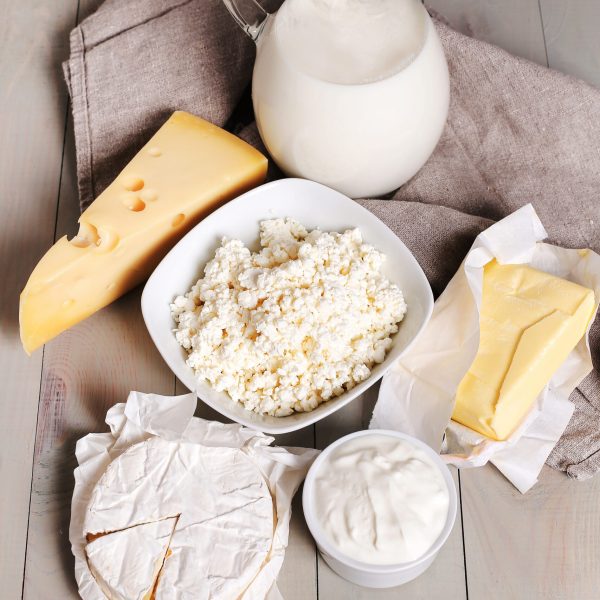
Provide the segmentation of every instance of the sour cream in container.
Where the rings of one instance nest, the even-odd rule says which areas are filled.
[[[428,568],[447,539],[455,521],[457,506],[456,489],[448,468],[433,450],[423,442],[402,433],[385,430],[369,430],[353,433],[338,440],[323,451],[311,467],[305,482],[303,494],[303,508],[308,526],[324,559],[334,571],[351,582],[374,588],[392,587],[412,580]]]

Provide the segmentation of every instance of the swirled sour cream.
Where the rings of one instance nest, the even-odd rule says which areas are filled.
[[[314,506],[317,519],[332,544],[346,556],[367,563],[381,565],[404,563],[418,559],[432,546],[444,528],[449,508],[449,492],[441,471],[424,450],[404,440],[388,435],[374,433],[353,438],[335,448],[321,465],[314,480]]]

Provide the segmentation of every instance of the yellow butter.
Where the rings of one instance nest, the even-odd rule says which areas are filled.
[[[480,343],[476,358],[457,389],[456,402],[452,419],[495,440],[503,440],[509,437],[521,422],[546,384],[584,335],[594,311],[595,301],[593,291],[571,282],[522,265],[501,265],[494,260],[484,268],[482,304],[480,314]]]
[[[175,242],[204,216],[221,203],[261,183],[266,176],[267,160],[262,154],[235,136],[199,118],[185,112],[175,112],[125,168],[110,186],[99,196],[81,216],[79,233],[72,241],[63,236],[43,257],[29,278],[20,300],[20,327],[23,346],[30,353],[57,335],[110,303],[147,278],[159,261]]]

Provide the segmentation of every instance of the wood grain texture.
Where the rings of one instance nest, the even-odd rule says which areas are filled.
[[[31,0],[20,1],[0,0],[0,166],[0,203],[2,211],[0,242],[0,279],[2,283],[0,307],[1,324],[0,363],[2,371],[2,400],[0,407],[0,564],[1,596],[3,600],[20,598],[25,557],[33,455],[43,352],[40,350],[28,358],[21,346],[18,327],[18,301],[20,292],[37,261],[53,240],[67,103],[65,89],[57,85],[60,78],[59,63],[66,53],[66,34],[75,21],[76,0],[67,0],[58,4]]]
[[[540,0],[540,4],[549,66],[553,68],[581,78],[600,88],[600,2],[596,0],[573,0],[569,2],[562,0]]]
[[[34,462],[27,556],[23,594],[26,600],[46,599],[47,590],[52,590],[52,598],[77,598],[68,533],[75,461],[74,451],[76,441],[88,433],[109,430],[104,422],[107,410],[114,404],[125,401],[130,390],[160,393],[168,395],[173,393],[175,379],[152,344],[142,319],[139,307],[140,293],[139,288],[46,344]],[[78,211],[74,174],[72,141],[69,135],[60,199],[61,205],[57,229],[59,236],[72,227]]]
[[[280,575],[278,579],[278,587],[286,600],[314,600],[318,599],[317,578],[317,553],[315,545],[304,518],[301,499],[302,493],[302,485],[294,497],[292,508],[289,543]],[[290,447],[316,447],[316,426],[310,426],[298,431],[275,436],[275,444]]]
[[[538,4],[538,0],[426,0],[425,4],[432,8],[448,21],[453,28],[472,37],[498,46],[512,53],[543,65],[547,65],[543,33]]]
[[[600,477],[581,482],[568,479],[564,474],[545,467],[539,482],[527,494],[522,495],[508,483],[498,471],[490,466],[461,472],[468,585],[470,600],[506,600],[513,599],[542,600],[595,600],[599,597],[600,583],[600,519],[597,501],[600,497]]]
[[[109,405],[124,401],[130,389],[168,394],[185,392],[154,349],[140,316],[138,289],[50,343],[42,356],[41,351],[28,360],[18,341],[17,297],[38,258],[53,241],[67,101],[59,63],[68,55],[68,32],[75,22],[78,1],[0,0],[0,202],[4,213],[0,241],[2,282],[0,363],[4,377],[4,400],[0,405],[0,479],[11,492],[0,494],[0,599],[44,600],[77,598],[68,538],[75,440],[92,431],[105,431],[104,417]],[[346,583],[316,557],[315,548],[303,518],[299,493],[294,502],[289,550],[278,582],[286,600],[372,598],[465,599],[465,566],[470,600],[523,599],[591,600],[600,597],[600,520],[598,516],[599,478],[581,484],[546,468],[538,485],[523,497],[492,467],[460,473],[464,523],[459,516],[449,541],[430,570],[406,587],[374,592]],[[545,32],[550,66],[575,74],[599,86],[599,4],[594,0],[534,0],[431,0],[430,5],[447,18],[455,28],[546,65]],[[367,426],[376,392],[372,392],[312,428],[277,438],[277,444],[324,447],[340,436]],[[76,232],[77,206],[72,132],[68,130],[58,208],[58,235]],[[80,0],[79,17],[93,10],[102,0]],[[218,418],[214,412],[199,403],[198,416]],[[22,575],[28,541],[24,582]],[[463,527],[466,547],[463,560]]]
[[[563,474],[545,468],[538,484],[525,495],[521,495],[493,466],[461,471],[461,485],[467,586],[470,600],[545,599],[589,599],[598,597],[600,572],[598,568],[597,543],[600,520],[594,516],[600,484],[595,480],[586,484],[571,481]],[[457,29],[542,64],[547,64],[542,22],[537,1],[516,2],[477,2],[468,0],[443,2],[433,2]],[[572,7],[580,3],[563,3]],[[600,19],[595,19],[596,29]],[[549,60],[550,66],[557,67]]]
[[[45,347],[32,480],[26,566],[23,587],[23,599],[34,600],[78,598],[68,535],[74,469],[76,465],[74,451],[76,440],[90,432],[108,431],[104,419],[108,408],[118,402],[124,402],[130,390],[172,394],[174,389],[174,377],[156,351],[146,331],[139,308],[140,289],[136,289],[115,303],[53,340]],[[79,212],[74,162],[75,158],[72,121],[69,117],[60,189],[56,237],[74,233]],[[78,14],[82,18],[100,4],[100,0],[81,1]],[[76,2],[70,20],[60,35],[68,40],[68,30],[75,26]],[[62,81],[55,82],[62,90],[65,86]],[[62,150],[56,150],[56,157],[62,157]],[[68,56],[67,49],[61,59]]]
[[[600,587],[598,563],[598,545],[600,522],[596,514],[600,485],[597,479],[584,483],[570,481],[562,474],[546,468],[536,486],[524,496],[511,486],[492,466],[481,469],[467,470],[461,472],[467,579],[470,600],[519,599],[597,599]],[[492,42],[512,52],[544,64],[544,39],[540,35],[541,19],[536,23],[536,2],[503,3],[486,1],[474,6],[474,2],[441,2],[433,2],[455,27],[480,39]],[[551,0],[540,0],[549,66],[583,77],[597,84],[599,77],[600,46],[597,33],[600,22],[600,4],[592,2],[563,2]]]
[[[285,600],[314,600],[318,599],[317,578],[317,554],[315,545],[304,518],[301,499],[302,493],[302,486],[295,495],[292,508],[289,543],[280,575],[278,579],[278,586]],[[299,431],[276,436],[275,444],[285,446],[315,447],[315,426],[311,426]]]

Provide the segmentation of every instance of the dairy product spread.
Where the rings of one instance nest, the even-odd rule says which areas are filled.
[[[266,174],[267,160],[256,150],[238,138],[204,120],[184,112],[175,112],[108,187],[81,215],[79,234],[71,240],[62,237],[42,258],[31,275],[21,295],[20,304],[21,337],[25,350],[29,353],[59,334],[113,301],[145,279],[172,245],[178,239],[217,205],[262,182]]]
[[[555,372],[584,335],[594,311],[595,300],[593,291],[577,284],[520,264],[501,265],[495,260],[484,266],[483,293],[480,314],[480,341],[477,356],[457,389],[453,419],[493,439],[504,440],[516,429],[531,408],[536,398]]]
[[[383,361],[406,310],[402,291],[381,273],[384,255],[365,243],[358,228],[340,233],[315,230],[309,232],[299,223],[291,219],[271,219],[260,223],[260,252],[252,253],[241,241],[224,239],[215,256],[205,267],[203,277],[184,295],[175,298],[170,308],[176,324],[175,337],[188,353],[187,364],[219,391],[224,391],[251,411],[278,416],[314,409],[319,403],[341,394],[369,376],[372,365]]]
[[[240,448],[211,447],[183,441],[172,442],[155,437],[133,445],[111,462],[93,490],[84,521],[84,533],[88,538],[86,553],[94,576],[109,598],[122,598],[125,589],[136,589],[141,600],[150,588],[154,590],[156,600],[185,597],[225,599],[238,598],[258,574],[272,547],[275,522],[272,498],[266,482],[258,468]],[[131,572],[122,570],[128,565],[138,565]],[[109,552],[113,554],[114,560],[109,560]]]
[[[366,563],[380,565],[404,563],[418,559],[433,545],[445,526],[449,507],[449,491],[440,469],[425,451],[408,441],[392,436],[376,432],[348,439],[330,452],[315,474],[313,494],[315,515],[331,544],[347,557]]]

